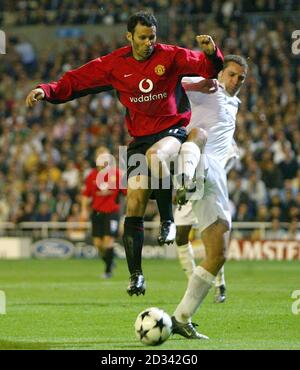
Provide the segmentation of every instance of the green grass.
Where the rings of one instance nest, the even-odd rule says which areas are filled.
[[[5,291],[7,299],[7,315],[0,315],[0,349],[154,349],[300,349],[300,315],[292,315],[291,306],[294,301],[291,297],[292,291],[300,289],[300,262],[272,262],[266,261],[256,262],[228,262],[226,268],[226,276],[228,288],[228,299],[226,303],[219,305],[213,303],[213,291],[208,295],[204,303],[193,319],[199,326],[199,331],[211,337],[210,341],[193,341],[177,336],[172,337],[160,347],[146,347],[135,339],[133,324],[138,313],[149,306],[156,306],[164,309],[171,314],[183,295],[187,282],[176,261],[164,260],[144,260],[144,272],[147,279],[148,287],[146,296],[130,297],[125,293],[128,277],[125,261],[119,260],[115,275],[111,280],[100,280],[103,266],[99,260],[77,260],[30,260],[10,261],[0,260],[0,289]]]

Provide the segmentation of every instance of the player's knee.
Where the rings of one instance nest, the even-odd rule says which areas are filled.
[[[203,129],[198,127],[194,127],[190,132],[188,136],[187,141],[191,141],[195,143],[201,150],[203,149],[207,141],[207,137],[208,138],[206,130]]]
[[[225,253],[221,252],[223,253],[218,254],[215,259],[216,261],[216,263],[220,269],[223,265],[224,265],[226,261],[226,257]]]
[[[101,249],[102,247],[102,239],[100,238],[93,238],[93,243],[96,248]]]
[[[191,229],[191,225],[185,225],[183,226],[177,226],[176,229],[176,242],[177,246],[179,246],[186,245],[189,241],[189,234]]]
[[[153,148],[151,148],[147,151],[146,155],[147,159],[148,167],[152,169],[153,168],[155,169],[161,166],[161,162],[164,160],[164,156],[162,155],[161,151],[158,150]]]
[[[189,241],[188,235],[182,234],[177,231],[176,234],[176,242],[177,246],[181,246],[187,244]]]
[[[111,236],[104,236],[103,239],[103,246],[106,250],[107,249],[111,248],[114,242],[114,238]]]

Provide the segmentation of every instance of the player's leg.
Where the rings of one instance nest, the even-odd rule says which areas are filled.
[[[226,290],[225,273],[225,269],[224,264],[218,273],[215,280],[215,303],[221,303],[225,302],[226,298]],[[229,231],[225,233],[226,244],[227,248],[229,247],[230,235],[230,231]]]
[[[181,266],[188,278],[191,276],[196,266],[195,265],[194,254],[191,242],[190,243],[189,237],[192,226],[193,225],[197,224],[197,220],[193,212],[191,202],[189,202],[182,206],[176,208],[174,216],[175,216],[176,232],[176,241],[178,258]],[[226,289],[224,271],[224,265],[218,273],[215,280],[215,303],[223,303],[226,299]],[[227,236],[229,241],[229,231]]]
[[[205,247],[206,257],[199,266],[197,266],[194,272],[189,280],[187,289],[184,296],[174,312],[173,321],[173,332],[184,336],[190,339],[203,339],[203,336],[197,332],[191,321],[192,317],[202,303],[209,291],[218,272],[225,263],[226,241],[225,234],[228,230],[229,226],[227,221],[218,219],[215,223],[212,224],[203,231],[201,236]]]
[[[93,240],[93,244],[98,250],[99,256],[104,262],[106,266],[106,250],[104,246],[103,239],[102,237],[94,237]],[[111,277],[106,274],[106,269],[105,267],[105,271],[103,275],[102,274],[102,278],[106,278]]]
[[[225,280],[224,267],[223,265],[216,277],[215,284],[215,303],[221,303],[225,302],[226,298],[226,289]]]
[[[115,266],[114,257],[115,259],[114,247],[114,243],[115,239],[118,235],[119,227],[119,214],[117,213],[106,214],[105,230],[105,234],[103,237],[102,241],[104,252],[104,260],[106,265],[104,277],[108,278],[112,277],[112,271]]]
[[[135,294],[137,295],[145,293],[145,284],[142,269],[142,251],[144,239],[144,223],[143,218],[147,204],[151,191],[148,187],[148,176],[131,176],[128,180],[127,202],[126,209],[126,216],[124,226],[123,242],[125,250],[128,267],[130,274],[130,281],[127,290],[128,294],[131,295]]]
[[[179,261],[182,267],[188,278],[192,275],[195,267],[194,254],[191,242],[190,243],[189,236],[192,225],[196,225],[198,221],[193,211],[191,202],[189,202],[182,206],[177,206],[175,210],[174,216],[176,227],[176,242]]]
[[[177,203],[180,205],[187,203],[187,191],[195,191],[195,173],[197,167],[197,180],[198,178],[197,187],[203,187],[204,181],[204,166],[198,166],[202,154],[203,154],[205,145],[207,140],[207,135],[205,130],[201,128],[195,127],[190,132],[188,136],[186,141],[182,144],[178,158],[178,168],[176,178],[177,195],[176,193]]]
[[[99,253],[99,255],[102,259],[103,254],[103,250],[102,239],[101,237],[93,237],[93,244],[97,249]]]
[[[151,169],[151,177],[152,185],[160,187],[153,190],[154,195],[157,202],[161,220],[160,230],[158,238],[159,245],[163,245],[165,243],[171,243],[175,240],[176,232],[176,228],[174,222],[172,207],[172,182],[170,174],[170,162],[175,159],[180,149],[181,143],[180,138],[169,136],[165,136],[149,148],[146,154],[149,168]]]
[[[195,268],[195,265],[194,254],[191,242],[189,240],[189,234],[192,227],[192,225],[186,225],[184,226],[176,226],[176,241],[178,257],[181,266],[187,277],[190,278]]]
[[[113,245],[115,240],[113,236],[108,235],[104,235],[102,243],[103,243],[103,259],[105,263],[105,272],[103,276],[106,278],[111,278],[112,276],[112,271],[114,267],[114,249]]]
[[[91,220],[92,222],[92,229],[93,245],[97,248],[99,255],[99,256],[105,263],[104,256],[103,240],[104,230],[104,218],[103,220],[104,215],[103,214],[99,212],[93,211]]]

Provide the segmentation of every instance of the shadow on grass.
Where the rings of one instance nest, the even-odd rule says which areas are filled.
[[[47,342],[41,342],[19,341],[0,341],[0,350],[48,350],[81,349],[89,349],[94,350],[101,349],[102,344],[108,345],[107,341],[83,341],[79,341]],[[137,344],[132,343],[131,345],[127,340],[123,342],[113,342],[113,347],[117,346],[121,349],[143,349]]]
[[[0,340],[0,350],[99,350],[104,349],[103,346],[107,349],[107,345],[111,344],[111,349],[136,350],[153,350],[164,349],[164,345],[160,346],[146,346],[136,341],[129,342],[128,340],[120,341],[115,341],[110,343],[106,340],[79,340],[75,341],[70,340],[46,342],[39,341],[39,342],[21,340],[19,341],[10,341]],[[185,338],[177,337],[176,338],[175,342],[183,340],[187,340]]]

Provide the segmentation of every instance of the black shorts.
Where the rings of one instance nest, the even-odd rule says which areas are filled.
[[[92,218],[92,236],[95,237],[99,237],[101,238],[105,236],[111,236],[116,237],[118,236],[119,224],[119,214],[117,213],[104,213],[93,211]]]
[[[158,133],[150,135],[135,138],[129,145],[127,151],[127,178],[129,178],[132,171],[141,165],[141,161],[143,164],[143,168],[148,169],[146,161],[145,155],[148,149],[153,145],[162,139],[169,136],[174,137],[179,140],[181,144],[184,143],[188,135],[185,127],[181,126],[175,126]],[[134,160],[130,161],[130,158],[135,154],[140,154],[140,161],[136,161]],[[146,174],[149,175],[149,173]]]

